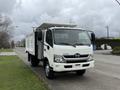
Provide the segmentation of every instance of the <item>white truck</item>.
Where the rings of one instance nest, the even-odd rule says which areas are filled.
[[[54,78],[54,73],[57,72],[62,72],[75,71],[77,75],[84,75],[84,74],[86,71],[86,69],[94,67],[93,50],[93,45],[95,41],[95,35],[93,32],[87,33],[90,31],[79,29],[81,28],[76,28],[76,26],[75,25],[61,24],[56,24],[44,23],[40,26],[31,34],[26,37],[26,51],[28,54],[28,61],[30,61],[32,66],[38,66],[38,65],[40,61],[43,62],[43,66],[45,70],[45,74],[47,78],[51,79]]]

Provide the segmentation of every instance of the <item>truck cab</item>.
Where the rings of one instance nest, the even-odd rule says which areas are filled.
[[[89,35],[87,30],[83,30],[79,28],[76,28],[75,25],[67,25],[45,24],[41,25],[43,26],[38,27],[34,33],[33,37],[34,42],[35,42],[33,46],[34,46],[33,49],[35,50],[31,50],[35,53],[29,53],[30,52],[27,48],[26,51],[28,52],[29,61],[33,60],[31,61],[35,63],[31,63],[34,64],[38,65],[39,61],[42,61],[45,69],[45,74],[47,78],[53,78],[55,72],[63,72],[74,71],[79,75],[84,75],[86,69],[94,67],[93,50],[93,46],[95,38],[94,32]],[[31,57],[32,55],[32,59],[30,59]],[[26,46],[28,44],[27,42]]]

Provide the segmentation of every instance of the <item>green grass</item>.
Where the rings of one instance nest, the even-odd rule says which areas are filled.
[[[0,49],[0,52],[13,52],[13,50],[11,49]]]
[[[0,90],[48,90],[48,88],[44,83],[44,82],[37,77],[22,61],[16,56],[0,56]]]

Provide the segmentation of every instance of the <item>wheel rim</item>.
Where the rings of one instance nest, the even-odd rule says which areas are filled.
[[[46,76],[49,76],[49,70],[50,72],[49,66],[47,63],[45,70]]]

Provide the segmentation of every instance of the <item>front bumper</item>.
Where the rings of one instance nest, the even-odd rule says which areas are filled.
[[[90,62],[78,63],[54,63],[53,67],[53,71],[57,72],[70,71],[83,70],[84,69],[93,68],[94,66],[94,61],[88,61]]]

